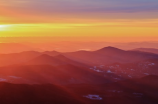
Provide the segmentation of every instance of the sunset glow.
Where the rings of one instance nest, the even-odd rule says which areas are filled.
[[[0,0],[0,104],[158,104],[158,0]]]
[[[113,40],[112,42],[116,41],[115,37],[126,38],[126,37],[131,38],[125,41],[134,41],[136,37],[138,38],[142,37],[143,39],[139,41],[150,41],[153,39],[158,38],[158,15],[156,6],[158,2],[154,0],[150,1],[146,1],[141,0],[137,1],[126,2],[122,0],[118,1],[114,0],[116,2],[98,0],[100,1],[88,1],[90,0],[85,1],[75,0],[76,1],[68,0],[55,0],[49,1],[39,0],[41,1],[33,0],[0,0],[0,37],[35,37],[42,36],[46,38],[48,37],[76,37],[76,40],[84,36],[92,38],[98,37],[99,38],[109,38],[109,41]],[[70,38],[66,40],[72,41]],[[90,41],[87,37],[87,41]]]
[[[0,31],[8,31],[10,29],[11,25],[0,25]]]

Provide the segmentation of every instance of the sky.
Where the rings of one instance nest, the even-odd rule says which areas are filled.
[[[34,37],[53,38],[57,40],[65,39],[65,41],[82,41],[80,40],[89,41],[108,41],[112,42],[121,41],[119,42],[126,41],[158,41],[158,0],[0,0],[0,39],[4,38],[17,37],[23,37],[25,40],[25,37]],[[14,41],[19,41],[18,38],[13,38]]]

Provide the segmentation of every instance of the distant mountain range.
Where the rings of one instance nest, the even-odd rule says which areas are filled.
[[[127,51],[123,50],[113,47],[106,47],[99,50],[95,51],[80,51],[76,52],[64,53],[64,55],[72,59],[82,62],[89,64],[95,65],[99,65],[104,64],[102,65],[113,63],[117,63],[115,62],[122,63],[129,63],[143,60],[155,58],[158,59],[158,55],[150,53],[135,51]]]
[[[139,51],[152,53],[158,54],[158,49],[152,48],[139,48],[135,49],[132,50],[136,51]]]
[[[55,51],[40,52],[32,51],[27,51],[18,53],[6,54],[0,54],[0,81],[3,81],[13,83],[39,84],[42,83],[53,83],[61,85],[61,84],[86,83],[94,84],[98,83],[102,84],[103,83],[110,83],[122,80],[133,78],[138,78],[142,77],[146,75],[154,75],[152,74],[158,75],[158,71],[155,69],[158,68],[158,54],[136,51],[127,51],[112,47],[108,46],[110,47],[105,47],[96,51],[83,51],[71,52],[63,53]]]
[[[63,41],[59,42],[52,42],[38,43],[34,42],[30,43],[14,43],[16,42],[10,43],[0,43],[0,53],[14,53],[26,51],[37,51],[42,52],[47,51],[51,51],[55,50],[61,52],[72,52],[82,50],[93,51],[101,49],[99,48],[110,46],[117,47],[124,50],[130,50],[142,47],[145,48],[153,48],[158,49],[158,42],[134,42],[122,43],[118,43],[102,42],[76,42],[66,41]]]
[[[45,54],[43,54],[39,56],[23,64],[30,65],[47,65],[58,66],[63,65],[67,65],[71,64],[69,65],[82,66],[88,66],[85,64],[83,64],[72,60],[68,58],[63,55],[59,54],[61,55],[53,56],[55,57]]]
[[[18,53],[4,54],[0,54],[0,66],[5,66],[10,65],[23,63],[33,59],[34,58],[39,56],[42,54],[40,52],[32,51],[27,51]]]
[[[39,61],[41,60],[43,61],[42,63],[44,63],[44,61],[45,59],[45,63],[51,63],[53,64],[53,61],[54,60],[54,64],[57,63],[56,57],[57,58],[62,57],[62,60],[69,61],[71,60],[71,64],[75,62],[72,62],[72,61],[76,61],[76,62],[88,65],[102,65],[114,63],[127,63],[136,62],[148,59],[158,59],[158,55],[153,53],[149,53],[140,51],[127,51],[123,50],[113,47],[107,47],[94,51],[80,51],[63,53],[55,51],[38,52],[36,51],[27,51],[18,53],[4,54],[0,54],[0,66],[10,65],[17,64],[26,63],[24,62],[36,63],[34,62],[40,63]],[[52,59],[53,56],[54,58],[55,59]],[[52,62],[49,62],[50,61]]]

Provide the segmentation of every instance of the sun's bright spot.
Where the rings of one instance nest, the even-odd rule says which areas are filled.
[[[10,26],[11,28],[11,25],[0,25],[0,31],[5,31],[9,29]]]

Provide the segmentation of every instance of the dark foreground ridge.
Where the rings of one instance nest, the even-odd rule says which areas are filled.
[[[143,78],[127,80],[114,83],[104,84],[94,84],[96,85],[88,84],[81,84],[61,85],[46,84],[36,85],[18,84],[14,84],[3,82],[0,83],[0,104],[158,104],[158,76],[154,76],[150,75]]]

